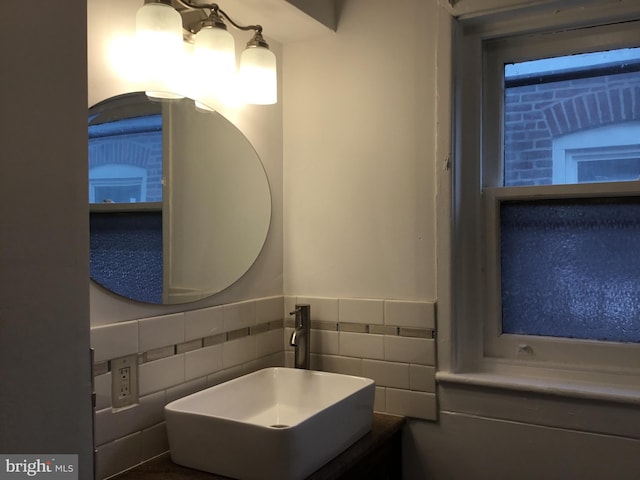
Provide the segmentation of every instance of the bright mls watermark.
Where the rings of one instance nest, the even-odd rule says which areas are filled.
[[[78,455],[72,454],[59,454],[26,455],[14,454],[12,455],[0,455],[0,480],[40,479],[44,478],[48,480],[78,480]]]

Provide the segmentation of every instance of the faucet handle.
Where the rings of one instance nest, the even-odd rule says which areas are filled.
[[[290,315],[294,315],[307,313],[308,314],[310,309],[310,305],[308,304],[296,304],[295,307],[294,311],[290,312]]]

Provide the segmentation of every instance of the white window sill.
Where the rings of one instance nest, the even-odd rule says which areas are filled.
[[[443,384],[456,384],[466,386],[473,386],[550,395],[561,397],[636,405],[640,405],[640,380],[634,385],[616,385],[582,381],[567,381],[563,379],[539,378],[521,375],[490,372],[474,372],[456,373],[444,371],[436,372],[436,382]]]

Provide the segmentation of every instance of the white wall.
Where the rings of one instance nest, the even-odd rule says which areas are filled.
[[[345,0],[336,35],[285,45],[284,102],[284,294],[319,296],[345,295],[370,298],[411,298],[437,301],[439,316],[448,306],[448,273],[435,267],[449,254],[450,246],[437,243],[436,238],[447,238],[448,220],[438,224],[433,212],[445,204],[435,200],[450,191],[443,170],[449,132],[449,85],[443,84],[451,74],[445,71],[448,61],[436,65],[436,53],[445,54],[450,50],[446,9],[435,0],[399,0],[392,5],[381,0]],[[640,467],[640,441],[623,426],[637,424],[637,408],[535,394],[441,384],[438,388],[439,422],[411,420],[404,436],[405,479],[582,478],[636,478]],[[445,330],[439,324],[438,347],[446,357],[450,345]],[[484,5],[513,5],[514,1],[490,1]]]
[[[65,2],[33,2],[4,10],[0,18],[0,55],[3,65],[0,95],[2,106],[0,110],[1,165],[0,184],[0,359],[0,451],[4,454],[79,454],[80,478],[91,478],[93,461],[90,388],[87,208],[86,119],[86,9],[84,0]]]
[[[239,128],[256,150],[265,168],[270,186],[272,206],[271,224],[265,245],[262,252],[247,274],[232,286],[213,297],[183,306],[163,306],[147,305],[127,300],[112,294],[93,283],[90,290],[91,324],[98,325],[229,303],[247,299],[280,295],[282,290],[282,108],[280,104],[269,106],[249,106],[237,109],[219,109],[221,113]],[[132,36],[135,30],[135,14],[141,3],[124,0],[88,0],[88,82],[89,86],[88,105],[93,105],[114,95],[140,90],[139,84],[118,74],[110,62],[111,46],[114,38],[121,36]],[[243,50],[250,34],[229,29],[235,37],[238,54]],[[272,50],[281,58],[280,45],[268,38]]]
[[[284,98],[284,263],[285,294],[431,300],[435,298],[435,199],[434,190],[435,95],[433,34],[435,30],[436,2],[402,0],[391,4],[380,0],[349,0],[343,6],[337,33],[314,40],[285,45]]]
[[[549,479],[566,480],[637,479],[640,466],[638,460],[639,442],[631,439],[488,418],[451,412],[443,412],[438,423],[410,421],[404,437],[405,478],[418,480],[429,479],[491,480],[502,479]]]

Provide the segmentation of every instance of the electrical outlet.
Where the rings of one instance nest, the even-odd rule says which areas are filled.
[[[127,366],[128,367],[121,367],[117,373],[119,387],[118,398],[121,399],[125,398],[129,396],[131,391],[131,367]]]
[[[111,360],[112,397],[112,408],[118,408],[126,407],[138,403],[137,365],[137,356],[136,354]]]

